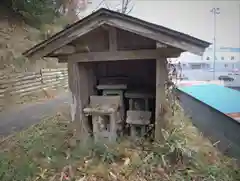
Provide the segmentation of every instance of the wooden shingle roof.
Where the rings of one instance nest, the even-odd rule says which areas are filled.
[[[103,8],[102,8],[97,11],[69,26],[58,33],[54,35],[48,39],[36,45],[30,49],[24,52],[23,55],[27,57],[43,57],[67,44],[85,34],[91,31],[96,28],[105,24],[128,31],[157,41],[183,50],[184,51],[188,51],[195,54],[201,55],[204,51],[210,44],[210,43],[191,36],[156,24],[150,23],[134,17],[117,12],[113,11]]]

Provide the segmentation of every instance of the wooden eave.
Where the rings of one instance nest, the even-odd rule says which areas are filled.
[[[183,51],[187,51],[198,55],[202,55],[204,51],[210,44],[210,43],[196,38],[161,26],[147,22],[137,18],[117,12],[109,10],[102,8],[68,27],[46,40],[38,44],[32,48],[24,52],[23,55],[29,58],[37,59],[41,57],[45,57],[54,51],[68,44],[74,40],[91,31],[105,24],[114,27],[128,31],[154,40],[157,42],[163,43],[171,47],[174,47]]]

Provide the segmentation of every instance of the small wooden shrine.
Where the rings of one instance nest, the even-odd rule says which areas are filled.
[[[26,56],[31,59],[37,59],[41,57],[53,57],[58,58],[59,62],[67,63],[68,67],[69,84],[69,88],[72,94],[73,102],[72,110],[73,120],[80,122],[84,133],[93,132],[94,140],[106,139],[110,141],[115,141],[117,137],[121,135],[125,127],[130,127],[130,135],[133,137],[144,135],[146,129],[150,123],[155,123],[155,129],[160,129],[159,124],[161,120],[160,108],[165,100],[165,82],[167,79],[167,58],[174,58],[179,57],[181,53],[187,51],[199,55],[201,55],[210,44],[209,43],[179,32],[123,14],[105,9],[101,9],[70,26],[53,36],[23,53]],[[93,129],[88,123],[91,122]]]

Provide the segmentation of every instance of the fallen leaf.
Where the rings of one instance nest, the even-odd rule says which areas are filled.
[[[117,180],[117,176],[111,172],[109,172],[110,176],[115,180]]]
[[[169,179],[169,177],[166,173],[164,169],[165,168],[160,167],[159,166],[156,170],[157,173],[167,179]]]
[[[83,177],[76,181],[84,181],[86,178],[86,176]]]
[[[129,165],[130,161],[130,159],[128,158],[123,159],[125,160],[124,165],[125,166]]]

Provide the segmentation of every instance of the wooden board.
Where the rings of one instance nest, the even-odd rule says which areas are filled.
[[[136,50],[128,51],[102,52],[95,52],[83,53],[79,53],[73,54],[59,60],[59,62],[64,62],[68,61],[75,62],[88,62],[107,61],[111,61],[126,60],[130,60],[149,59],[156,59],[160,57],[167,57],[174,54],[174,51],[176,55],[177,50],[175,49],[153,49],[151,50]],[[178,51],[178,57],[180,53]]]

